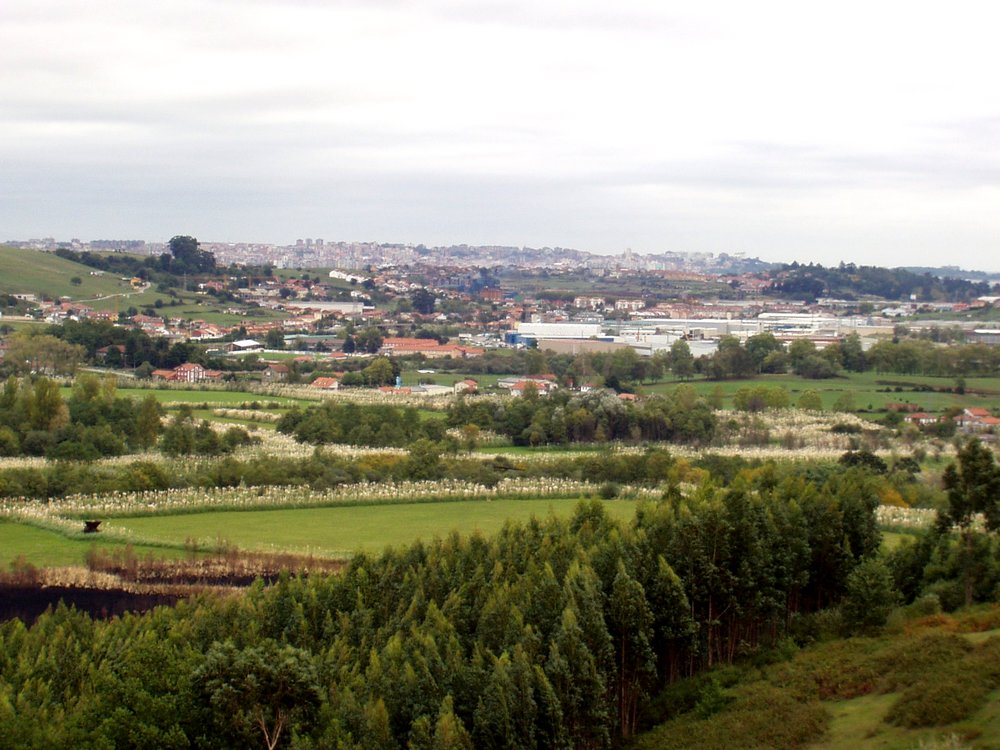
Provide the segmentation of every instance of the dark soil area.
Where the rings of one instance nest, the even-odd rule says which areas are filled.
[[[56,586],[29,586],[0,584],[0,622],[18,617],[27,624],[31,624],[50,607],[54,607],[61,601],[96,618],[108,618],[130,612],[144,612],[160,605],[172,606],[185,596],[178,593],[136,593],[121,589],[108,589]]]

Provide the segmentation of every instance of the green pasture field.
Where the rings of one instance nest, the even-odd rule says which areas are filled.
[[[16,332],[23,331],[28,331],[35,329],[42,331],[47,328],[50,324],[44,321],[28,320],[12,320],[8,317],[0,319],[0,325],[8,326]]]
[[[78,566],[84,563],[87,552],[93,547],[110,550],[123,548],[124,542],[65,537],[58,532],[21,524],[0,521],[0,565],[6,566],[22,556],[26,562],[38,567]],[[135,555],[174,558],[185,555],[183,549],[133,545]]]
[[[882,411],[887,403],[903,402],[916,403],[922,411],[939,412],[951,407],[965,408],[970,407],[1000,408],[1000,377],[966,379],[966,395],[914,390],[922,386],[937,388],[950,388],[954,386],[954,379],[866,372],[851,374],[845,377],[820,380],[805,379],[794,375],[763,375],[747,380],[710,381],[700,379],[687,381],[700,395],[709,396],[718,388],[723,396],[723,408],[732,408],[732,397],[739,389],[759,385],[784,387],[789,393],[793,405],[803,391],[814,390],[820,395],[825,409],[829,410],[844,392],[853,393],[856,409],[863,411]],[[682,381],[666,381],[649,385],[642,385],[640,389],[643,393],[668,393]],[[897,384],[902,390],[896,392]]]
[[[445,536],[454,530],[466,535],[478,531],[488,535],[498,531],[506,521],[523,522],[533,517],[569,516],[577,506],[578,499],[540,499],[536,500],[487,500],[257,511],[209,512],[179,515],[118,518],[107,522],[110,527],[128,529],[142,540],[182,547],[187,539],[211,542],[222,540],[241,548],[270,551],[283,550],[333,557],[346,557],[357,551],[376,552],[386,547],[408,545],[420,539],[426,541]],[[606,502],[605,506],[612,517],[629,520],[634,514],[636,501],[615,500]]]
[[[156,299],[161,299],[165,303],[169,300],[169,296],[155,291],[152,287],[142,292],[133,291],[114,296],[110,296],[94,299],[84,298],[87,304],[96,310],[108,310],[116,312],[125,312],[131,307],[141,310],[155,306]],[[165,306],[155,311],[159,315],[169,315],[168,311],[174,308]]]
[[[262,408],[269,403],[276,403],[288,407],[296,405],[312,404],[317,402],[308,400],[291,398],[286,396],[268,396],[249,392],[217,390],[196,390],[126,388],[119,388],[116,392],[119,397],[140,400],[151,394],[164,404],[184,403],[193,404],[218,404],[217,408],[230,407],[234,408],[243,403],[258,402]],[[73,388],[60,388],[63,399],[71,398]]]
[[[288,317],[287,313],[266,308],[247,308],[243,314],[226,313],[219,306],[217,300],[212,299],[204,304],[187,305],[174,307],[164,307],[163,311],[169,310],[170,317],[178,317],[190,320],[201,320],[208,324],[231,325],[238,325],[248,322],[264,322],[282,320]],[[238,307],[235,302],[232,307]]]
[[[130,283],[111,273],[95,276],[90,275],[94,269],[84,265],[63,259],[51,253],[0,246],[0,293],[30,293],[55,299],[65,296],[80,300],[131,292]],[[82,284],[74,285],[69,282],[74,277],[80,278]]]
[[[433,360],[423,364],[419,369],[436,370],[433,374],[418,373],[417,368],[409,367],[402,370],[401,374],[404,387],[424,383],[432,383],[438,385],[453,386],[456,382],[467,379],[476,380],[480,389],[495,386],[500,379],[512,376],[493,374],[474,374],[459,372],[451,372],[438,370],[434,367]]]

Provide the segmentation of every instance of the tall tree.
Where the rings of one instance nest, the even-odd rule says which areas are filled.
[[[695,370],[694,359],[687,341],[683,339],[678,339],[671,344],[670,351],[670,368],[675,377],[684,380],[691,378],[694,374]]]
[[[977,514],[983,515],[987,532],[1000,530],[1000,469],[997,465],[992,451],[974,438],[965,444],[958,454],[958,465],[952,463],[945,469],[943,481],[948,497],[948,508],[939,512],[938,525],[942,531],[956,525],[959,529],[962,551],[963,585],[966,605],[971,605],[976,581],[975,548],[975,538],[977,534],[974,524]]]
[[[196,680],[214,709],[216,722],[232,739],[246,743],[255,735],[261,738],[267,750],[275,750],[285,734],[291,734],[298,723],[320,704],[320,695],[314,666],[308,653],[289,646],[279,646],[273,641],[266,641],[257,647],[239,650],[230,642],[217,644],[210,649],[196,675]]]

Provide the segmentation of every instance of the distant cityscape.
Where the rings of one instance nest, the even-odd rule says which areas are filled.
[[[466,244],[429,247],[421,244],[327,241],[321,238],[305,238],[286,245],[245,242],[201,242],[201,248],[214,254],[218,263],[253,266],[269,264],[279,268],[339,268],[347,270],[418,264],[464,268],[492,267],[549,268],[555,270],[581,270],[687,271],[697,273],[742,273],[763,271],[779,265],[745,257],[743,253],[671,252],[643,254],[627,249],[616,255],[603,255],[562,247],[546,247],[538,248],[494,245],[475,246]],[[65,241],[49,237],[27,240],[7,240],[4,244],[17,248],[51,251],[64,247],[80,252],[124,252],[148,255],[158,255],[167,251],[167,243],[138,240],[82,240],[75,238]]]

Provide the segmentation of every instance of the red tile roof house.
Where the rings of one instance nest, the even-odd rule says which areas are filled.
[[[188,362],[174,368],[175,376],[176,380],[187,382],[199,382],[204,379],[205,368],[197,363],[192,363]]]
[[[334,377],[318,377],[310,383],[310,386],[322,390],[339,390],[339,380]]]
[[[398,337],[390,337],[383,340],[381,353],[398,355],[421,354],[429,358],[451,356],[457,358],[473,357],[482,355],[485,351],[479,348],[448,344],[441,344],[433,339]]]
[[[476,393],[478,390],[478,382],[473,379],[465,379],[454,383],[454,389],[455,393]]]
[[[972,407],[964,409],[963,414],[969,417],[980,418],[991,417],[992,415],[988,409],[979,407]]]
[[[978,432],[986,432],[992,430],[996,430],[1000,424],[1000,420],[992,416],[991,412],[987,409],[979,407],[972,407],[964,409],[963,414],[956,417],[955,422],[958,428],[967,433]]]

